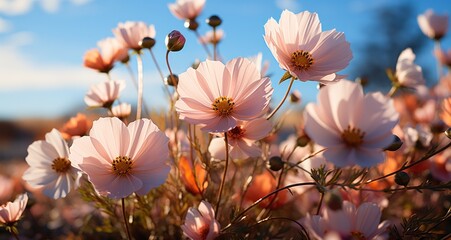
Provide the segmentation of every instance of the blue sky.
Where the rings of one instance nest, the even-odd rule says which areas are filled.
[[[156,38],[157,44],[154,49],[158,61],[167,75],[167,70],[164,64],[165,45],[164,40],[166,34],[175,29],[180,30],[187,38],[185,49],[170,56],[174,73],[180,73],[186,70],[195,59],[205,59],[205,53],[192,32],[184,29],[183,22],[172,16],[166,5],[176,0],[136,0],[130,1],[108,0],[0,0],[0,119],[11,119],[23,117],[54,117],[64,115],[75,115],[75,111],[84,107],[83,97],[91,85],[104,80],[105,76],[82,66],[82,57],[88,49],[95,48],[98,40],[112,36],[111,29],[115,28],[119,22],[132,21],[143,21],[149,24],[154,24],[157,32]],[[357,46],[368,38],[366,29],[371,21],[370,15],[380,6],[390,4],[395,6],[398,1],[382,0],[373,1],[363,0],[345,0],[341,1],[329,0],[306,1],[286,0],[207,0],[203,13],[199,18],[201,35],[209,30],[203,20],[213,14],[219,15],[223,20],[221,27],[225,32],[225,38],[219,47],[220,55],[227,61],[236,57],[254,56],[261,51],[265,60],[269,61],[273,85],[275,89],[274,104],[280,100],[287,84],[276,85],[282,73],[262,38],[264,31],[263,26],[270,17],[278,20],[283,9],[287,8],[295,12],[307,10],[318,13],[324,30],[334,29],[344,32],[353,49],[354,59],[350,64],[350,68],[359,56]],[[144,55],[145,82],[144,91],[146,103],[155,109],[165,105],[161,82],[150,56]],[[415,12],[419,14],[430,8],[439,13],[451,13],[450,4],[440,0],[406,0],[415,6]],[[125,68],[119,64],[112,72],[113,79],[125,79],[129,86],[121,98],[125,101],[135,104],[135,92]],[[316,98],[316,84],[296,82],[294,88],[300,90],[305,100],[310,102]],[[424,55],[419,62],[434,63],[434,59],[429,55]],[[451,39],[448,34],[443,43],[444,48],[451,48]],[[411,28],[419,28],[415,23]],[[132,61],[132,68],[137,68]],[[432,43],[428,47],[432,50]],[[341,72],[346,74],[348,70]]]

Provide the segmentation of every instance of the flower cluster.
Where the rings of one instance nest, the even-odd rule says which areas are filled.
[[[167,7],[174,16],[185,21],[185,27],[196,33],[197,41],[205,47],[206,59],[179,73],[172,72],[169,56],[183,50],[189,38],[176,29],[165,36],[166,75],[158,66],[152,49],[157,47],[155,26],[140,22],[119,23],[113,35],[99,42],[99,49],[88,50],[84,58],[84,65],[104,75],[107,80],[92,85],[84,98],[89,113],[94,108],[100,109],[92,114],[78,113],[65,124],[45,134],[45,139],[35,141],[28,147],[27,166],[20,175],[25,182],[21,185],[11,177],[0,175],[0,224],[16,238],[30,238],[47,234],[45,238],[116,239],[189,239],[200,240],[225,239],[412,239],[416,237],[446,238],[450,219],[449,200],[451,173],[451,72],[443,75],[436,86],[426,87],[422,67],[415,63],[415,53],[409,48],[401,52],[394,70],[386,71],[393,88],[388,92],[368,91],[358,82],[346,79],[340,72],[348,66],[353,56],[344,33],[333,30],[323,31],[318,14],[305,11],[298,13],[283,11],[278,22],[271,18],[261,27],[265,30],[264,40],[284,74],[279,82],[291,79],[282,101],[273,106],[274,82],[266,75],[267,65],[262,68],[262,54],[252,58],[240,56],[223,62],[217,51],[224,35],[220,18],[214,14],[206,21],[212,30],[202,37],[198,32],[198,19],[206,0],[178,0]],[[151,54],[160,73],[164,91],[170,107],[159,112],[148,107],[143,100],[143,54]],[[429,11],[418,17],[419,26],[427,36],[438,42],[446,34],[448,19]],[[111,70],[122,65],[131,70],[129,59],[136,57],[137,77],[130,71],[130,80],[137,90],[136,106],[122,101],[120,94],[128,84],[127,80],[114,80]],[[301,94],[292,88],[307,81],[318,82],[317,101],[308,103],[300,110]],[[436,51],[438,63],[449,66],[449,56],[441,49]],[[289,95],[293,106],[283,107]],[[432,207],[429,214],[423,214],[425,207]]]

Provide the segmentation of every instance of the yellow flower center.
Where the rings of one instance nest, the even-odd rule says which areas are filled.
[[[314,60],[312,56],[309,52],[301,50],[297,50],[291,54],[291,62],[293,66],[296,70],[308,70],[310,67],[314,62]]]
[[[352,239],[359,240],[366,240],[366,238],[363,233],[357,231],[353,231],[351,232],[352,238]]]
[[[345,129],[341,135],[342,138],[348,146],[356,147],[363,143],[363,139],[365,135],[365,132],[362,132],[360,129],[348,126],[346,130]]]
[[[132,162],[130,158],[125,156],[119,156],[114,159],[112,163],[112,168],[114,173],[119,176],[124,176],[128,174],[131,171],[132,167]]]
[[[236,139],[238,139],[242,138],[245,132],[245,130],[240,127],[242,126],[237,126],[227,132],[228,137]]]
[[[63,158],[57,157],[59,158],[54,159],[52,165],[51,164],[52,169],[56,171],[58,173],[63,173],[67,172],[70,168],[71,167],[71,163],[67,158]]]
[[[215,100],[212,104],[212,106],[213,110],[217,112],[218,115],[224,117],[229,116],[232,112],[234,105],[233,99],[226,97],[222,96],[215,99]]]

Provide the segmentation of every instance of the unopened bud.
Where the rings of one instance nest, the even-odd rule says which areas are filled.
[[[329,209],[336,211],[342,209],[343,200],[340,193],[338,191],[332,190],[331,191],[327,191],[324,196],[324,200]]]
[[[355,79],[355,82],[358,83],[362,86],[366,86],[368,83],[369,82],[367,77],[359,77]]]
[[[156,43],[155,39],[154,39],[150,37],[144,37],[139,43],[139,45],[143,48],[147,49],[151,49],[155,44]]]
[[[222,23],[222,21],[220,17],[216,15],[213,15],[207,19],[206,22],[209,25],[214,28],[218,26]]]
[[[450,139],[451,139],[451,128],[449,128],[444,132],[446,136]]]
[[[168,50],[173,52],[180,51],[184,46],[186,40],[184,36],[178,31],[176,30],[171,31],[166,37],[165,42]]]
[[[402,171],[395,174],[395,181],[398,185],[407,186],[410,181],[410,176],[405,172]]]
[[[301,147],[305,147],[310,141],[310,138],[306,135],[302,135],[304,136],[299,136],[296,141],[297,146]]]
[[[189,29],[193,31],[197,30],[197,29],[199,25],[195,20],[189,20],[189,19],[185,21],[184,26]]]
[[[299,103],[301,100],[301,95],[299,91],[296,90],[294,91],[290,94],[290,102],[295,103]]]
[[[431,132],[437,134],[442,132],[445,131],[446,127],[445,123],[441,120],[437,120],[433,121],[430,125],[430,128]]]
[[[284,164],[284,163],[281,158],[282,157],[276,156],[274,156],[269,159],[269,168],[274,171],[278,171],[283,168]]]
[[[165,83],[170,86],[177,86],[178,84],[179,79],[177,75],[173,74],[168,76],[165,78]]]
[[[191,67],[194,69],[197,69],[200,64],[200,60],[198,59],[196,59],[193,63]]]
[[[322,83],[318,83],[317,88],[319,90],[325,86],[326,86],[326,85]]]
[[[121,63],[126,64],[129,62],[130,58],[128,54],[127,55],[127,56],[122,59],[121,62]]]
[[[395,151],[399,149],[403,144],[403,143],[399,137],[395,135],[392,136],[394,136],[394,140],[393,141],[389,146],[384,149],[386,151]]]

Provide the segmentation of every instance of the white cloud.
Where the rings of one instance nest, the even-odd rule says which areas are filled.
[[[0,18],[0,33],[4,33],[10,31],[12,27],[10,23],[4,19],[2,18]]]
[[[83,5],[91,1],[92,0],[71,0],[69,1],[75,5]]]
[[[60,4],[60,0],[40,0],[42,8],[47,12],[52,13],[53,13],[57,12],[59,8]]]
[[[277,7],[284,10],[285,9],[287,9],[291,11],[296,12],[300,10],[301,8],[300,0],[276,0],[276,3]]]
[[[33,34],[26,32],[12,34],[5,42],[0,43],[0,66],[1,70],[0,83],[0,90],[34,89],[38,89],[68,86],[88,86],[93,80],[98,78],[97,74],[93,71],[83,68],[82,65],[74,65],[58,63],[54,64],[44,64],[39,62],[39,60],[33,59],[23,53],[21,47],[31,44],[33,40]]]
[[[41,6],[46,12],[53,13],[58,11],[61,4],[64,0],[0,0],[0,13],[11,15],[22,15],[28,13],[32,9],[34,2],[39,2]],[[70,0],[72,4],[77,6],[84,5],[92,0]]]
[[[0,13],[2,13],[10,15],[20,15],[26,13],[31,9],[33,2],[33,0],[0,0]]]

